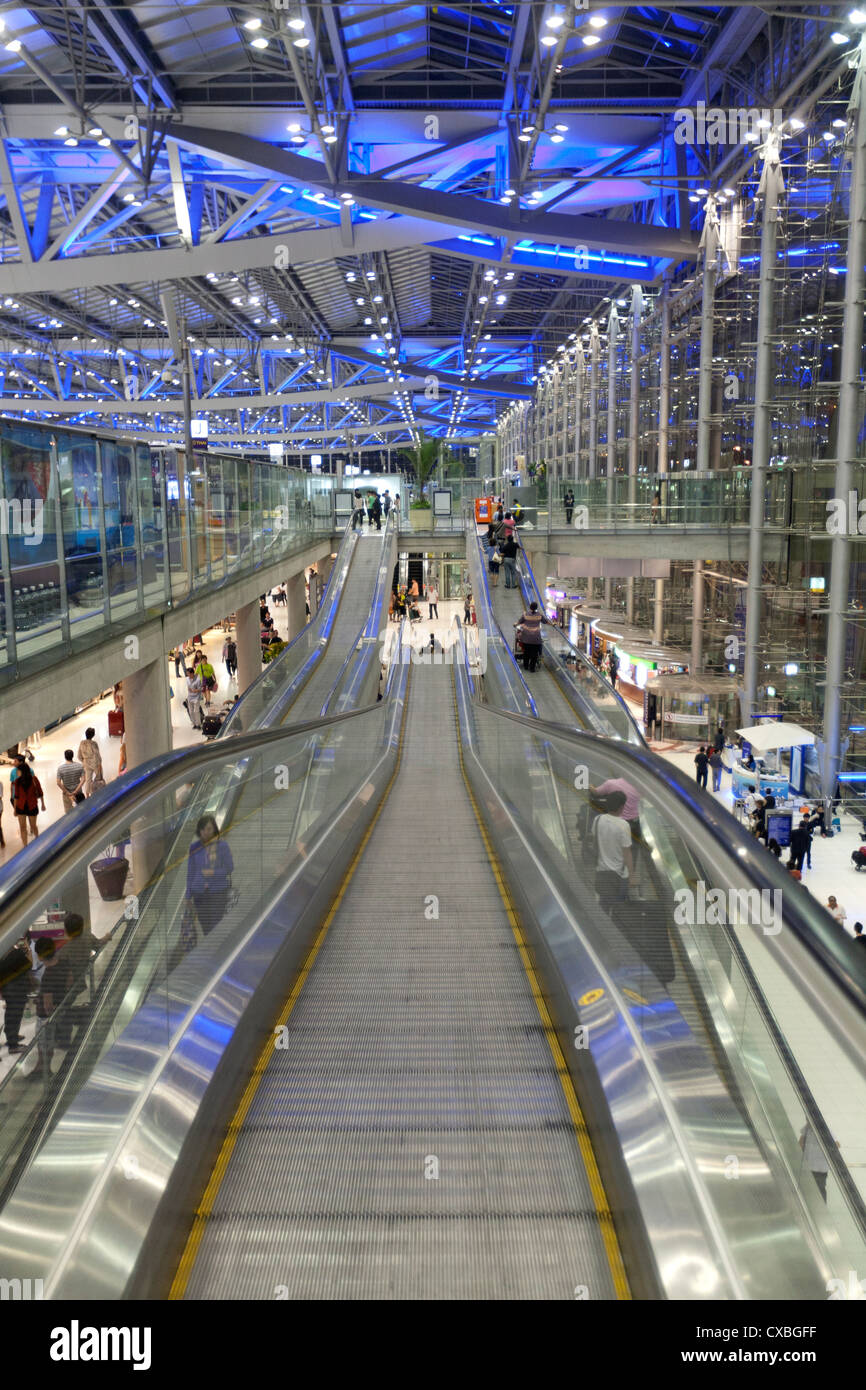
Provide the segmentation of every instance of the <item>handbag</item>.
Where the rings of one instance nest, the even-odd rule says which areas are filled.
[[[186,900],[180,930],[180,939],[183,950],[187,953],[194,949],[197,944],[197,924],[193,905],[190,900]]]
[[[82,791],[77,791],[74,795],[74,800],[75,804],[80,804],[84,802],[86,798]]]

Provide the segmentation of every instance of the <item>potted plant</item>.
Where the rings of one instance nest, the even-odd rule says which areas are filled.
[[[424,497],[424,489],[437,470],[440,445],[438,440],[421,431],[417,434],[415,447],[409,451],[409,460],[414,471],[417,485],[417,495],[410,504],[409,511],[410,526],[413,531],[423,531],[431,529],[431,505],[428,499]]]

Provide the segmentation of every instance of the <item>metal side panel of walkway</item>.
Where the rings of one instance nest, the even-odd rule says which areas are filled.
[[[327,649],[310,678],[291,707],[288,723],[319,718],[322,707],[334,687],[344,660],[371,610],[379,565],[382,558],[384,532],[361,536],[355,550],[345,591],[340,601]]]
[[[251,1103],[211,1209],[184,1294],[188,1298],[270,1299],[282,1284],[291,1299],[573,1298],[576,1285],[586,1285],[592,1298],[610,1299],[625,1292],[621,1274],[616,1286],[607,1254],[614,1236],[597,1211],[569,1108],[461,775],[450,670],[431,666],[413,672],[400,770],[288,1021],[288,1048],[275,1051]]]

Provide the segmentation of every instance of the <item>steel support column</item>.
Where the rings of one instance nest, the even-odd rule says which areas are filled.
[[[597,475],[599,367],[600,359],[600,341],[597,324],[593,322],[590,333],[590,381],[588,479],[595,479]]]
[[[860,39],[859,64],[850,103],[852,163],[849,202],[849,233],[847,253],[838,416],[837,453],[834,492],[837,502],[841,499],[847,513],[863,406],[860,376],[864,320],[864,259],[866,255],[866,117],[864,113],[863,73],[866,60],[866,34]],[[841,696],[846,674],[845,665],[846,632],[848,620],[851,558],[851,541],[847,533],[832,536],[823,739],[822,791],[827,822],[830,818],[831,800],[835,794],[842,761]]]
[[[628,467],[628,500],[630,517],[634,520],[637,497],[637,479],[639,455],[640,338],[643,298],[640,286],[632,286],[632,327],[630,348],[629,420]],[[634,623],[635,580],[630,576],[627,580],[626,615],[628,623]]]
[[[670,361],[671,313],[670,282],[667,275],[663,281],[661,293],[658,428],[657,472],[659,476],[660,508],[660,522],[663,518],[667,499],[663,492],[662,476],[668,472],[669,452],[670,386]],[[664,605],[664,579],[655,579],[653,626],[653,641],[660,644],[663,639]]]
[[[774,319],[773,304],[778,233],[779,200],[784,188],[777,135],[774,131],[765,146],[763,170],[758,192],[762,210],[761,254],[758,305],[755,391],[750,489],[749,552],[748,558],[744,666],[744,689],[741,712],[742,719],[749,725],[757,711],[759,659],[763,596],[762,573],[765,482],[770,450],[770,408],[773,385],[773,351],[772,334]]]
[[[697,472],[706,472],[709,466],[712,402],[714,321],[714,301],[719,248],[718,220],[713,197],[709,197],[706,204],[704,229],[701,241],[703,255],[697,447]],[[699,672],[703,664],[703,627],[704,593],[703,560],[695,560],[690,668],[692,674]]]

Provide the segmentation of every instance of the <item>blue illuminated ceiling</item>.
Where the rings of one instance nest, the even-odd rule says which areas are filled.
[[[695,256],[701,212],[687,196],[730,152],[684,149],[672,139],[673,112],[700,99],[773,105],[768,53],[791,39],[811,83],[830,83],[841,56],[826,37],[835,8],[773,20],[758,7],[685,3],[651,6],[549,4],[215,4],[161,0],[47,0],[27,6],[0,4],[0,92],[6,137],[0,142],[0,408],[174,434],[181,429],[181,361],[189,350],[194,411],[211,419],[211,432],[249,445],[278,435],[300,449],[342,443],[349,428],[359,441],[401,443],[413,424],[459,438],[488,430],[507,401],[530,395],[538,366],[603,299]]]

